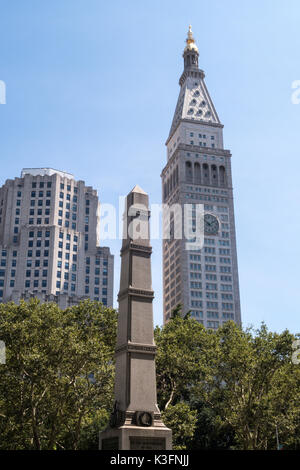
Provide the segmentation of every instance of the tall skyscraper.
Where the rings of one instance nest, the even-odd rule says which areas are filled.
[[[108,247],[99,247],[99,202],[96,190],[88,186],[82,181],[76,181],[71,174],[47,168],[22,169],[21,177],[9,180],[0,188],[0,302],[15,301],[33,296],[37,296],[43,300],[53,300],[63,307],[74,304],[84,297],[101,301],[106,305],[113,306],[113,272],[114,258]]]
[[[209,328],[218,328],[224,321],[233,320],[239,324],[241,319],[234,212],[231,167],[231,152],[223,148],[223,128],[204,82],[205,73],[198,67],[199,52],[190,26],[183,55],[184,61],[184,70],[179,81],[180,91],[169,135],[166,143],[167,149],[167,163],[162,172],[162,182],[163,202],[169,206],[176,204],[191,204],[191,214],[189,222],[192,227],[196,228],[196,204],[204,204],[204,246],[198,251],[186,250],[186,240],[177,238],[171,233],[170,239],[163,240],[163,281],[164,303],[164,322],[168,321],[174,308],[181,302],[184,313],[190,310],[193,317]]]

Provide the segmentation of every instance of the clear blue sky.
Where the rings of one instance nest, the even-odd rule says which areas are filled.
[[[281,331],[286,327],[295,332],[300,331],[300,260],[299,173],[300,105],[291,104],[291,82],[300,79],[300,5],[299,0],[251,0],[240,2],[233,0],[191,0],[187,2],[175,0],[117,0],[113,2],[98,0],[0,0],[0,78],[7,84],[7,105],[0,105],[0,150],[1,166],[0,183],[19,174],[22,167],[52,167],[68,171],[97,189],[102,202],[117,203],[119,195],[127,194],[137,182],[149,194],[153,204],[161,201],[160,173],[166,161],[165,141],[168,134],[179,90],[178,80],[182,70],[182,53],[188,25],[192,25],[200,52],[199,65],[206,73],[206,83],[224,127],[225,148],[231,149],[232,155],[242,314],[244,326],[266,322],[270,329]],[[153,241],[153,286],[156,296],[154,307],[155,323],[162,324],[161,243]],[[115,295],[118,291],[120,241],[109,243],[115,256]]]

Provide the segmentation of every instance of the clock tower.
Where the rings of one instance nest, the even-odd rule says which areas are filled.
[[[183,313],[190,311],[192,316],[206,327],[216,329],[229,319],[241,324],[241,318],[237,258],[231,166],[231,153],[223,147],[223,128],[204,81],[205,73],[198,67],[199,53],[190,25],[183,54],[184,69],[179,81],[180,91],[169,135],[166,142],[167,150],[167,162],[162,172],[162,197],[164,205],[169,209],[170,231],[169,236],[163,239],[163,274],[164,322],[168,322],[175,307],[181,303]],[[197,210],[200,206],[204,210],[203,225],[204,238],[199,249],[192,249],[187,243],[187,239],[175,230],[178,223],[178,207],[180,207],[192,234],[197,235]]]

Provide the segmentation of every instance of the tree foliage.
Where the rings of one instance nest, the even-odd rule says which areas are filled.
[[[194,435],[195,430],[197,421],[197,410],[192,410],[188,404],[183,402],[179,402],[175,405],[170,405],[162,414],[163,421],[166,426],[172,429],[172,433],[173,449],[178,450],[185,450],[191,442]]]
[[[0,366],[0,432],[1,436],[0,449],[77,449],[80,445],[84,446],[83,439],[84,432],[89,438],[94,421],[103,426],[108,417],[107,411],[112,407],[112,392],[114,376],[113,354],[115,346],[116,332],[116,312],[96,302],[86,301],[63,311],[54,303],[41,304],[35,299],[28,303],[22,302],[18,305],[12,303],[0,305],[0,338],[5,342],[7,356],[6,365]]]
[[[171,321],[161,329],[156,327],[155,336],[158,347],[157,364],[158,390],[158,398],[161,408],[165,410],[184,401],[193,409],[197,411],[197,422],[190,448],[276,449],[276,426],[281,444],[286,448],[299,448],[300,398],[300,366],[291,362],[293,337],[287,330],[280,334],[269,332],[263,323],[258,331],[249,330],[245,331],[232,322],[228,322],[216,331],[207,330],[193,319],[174,315]]]
[[[171,319],[164,327],[155,329],[158,402],[165,422],[173,431],[173,445],[177,449],[275,449],[277,444],[276,431],[283,449],[300,449],[300,365],[292,362],[292,345],[295,337],[287,331],[280,334],[270,332],[263,323],[259,330],[243,330],[232,322],[228,322],[216,331],[206,329],[187,313],[183,317],[180,304]],[[28,302],[0,304],[0,339],[6,343],[6,364],[0,365],[0,449],[98,449],[98,432],[106,426],[113,403],[114,363],[117,315],[115,311],[97,302],[86,301],[63,311],[54,303],[40,304],[36,299]]]

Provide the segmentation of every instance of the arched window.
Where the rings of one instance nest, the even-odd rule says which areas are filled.
[[[201,184],[201,178],[200,165],[197,161],[194,165],[194,183],[197,184]]]
[[[193,174],[191,162],[187,161],[185,164],[186,181],[186,182],[191,183],[193,183]]]
[[[218,174],[216,165],[212,165],[211,168],[211,176],[212,184],[218,184]]]
[[[224,186],[225,186],[226,182],[226,173],[225,168],[224,166],[220,166],[219,168],[219,172],[220,184]]]
[[[204,163],[203,166],[203,183],[206,184],[210,184],[210,181],[209,168],[208,164]]]

